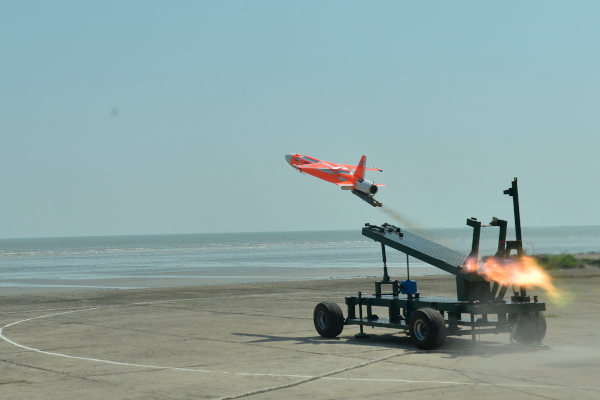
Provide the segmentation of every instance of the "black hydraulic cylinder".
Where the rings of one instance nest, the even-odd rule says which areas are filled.
[[[494,282],[492,286],[491,293],[491,297],[494,301],[496,299],[496,295],[498,290],[500,286],[497,282]]]
[[[506,285],[504,285],[500,287],[500,291],[497,297],[496,296],[496,301],[501,302],[499,301],[503,301],[505,295],[508,288],[508,286]]]
[[[360,292],[358,292],[358,296],[359,302],[358,301],[359,309],[359,317],[362,322],[363,317],[362,308],[362,303],[361,299],[362,297],[362,293]],[[363,326],[361,323],[360,328],[360,335],[362,335],[364,334],[363,330]]]

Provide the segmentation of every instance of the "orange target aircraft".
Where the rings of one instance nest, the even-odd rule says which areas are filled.
[[[286,161],[294,168],[302,173],[305,173],[335,184],[339,186],[344,190],[351,190],[351,192],[374,207],[381,207],[383,204],[372,197],[378,192],[378,186],[386,186],[364,179],[365,171],[369,170],[382,172],[382,170],[375,168],[366,168],[366,156],[363,155],[358,165],[338,164],[320,160],[305,155],[297,154],[287,154],[285,157]]]

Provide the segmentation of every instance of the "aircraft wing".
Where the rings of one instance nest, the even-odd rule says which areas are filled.
[[[355,170],[359,167],[355,165],[341,164],[339,164],[339,165],[349,169],[351,169]],[[378,168],[366,168],[366,170],[371,171],[377,171],[382,172],[382,170]]]
[[[306,164],[297,166],[297,168],[302,169],[327,170],[332,171],[336,171],[341,170],[341,167],[335,167],[331,165],[324,163],[321,162],[319,163]]]
[[[350,182],[347,181],[345,182],[336,183],[336,185],[344,187],[347,186],[356,186]],[[383,184],[375,183],[376,186],[387,187],[385,184]]]

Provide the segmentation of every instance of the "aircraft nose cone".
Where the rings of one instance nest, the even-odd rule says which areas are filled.
[[[291,165],[291,161],[294,154],[286,154],[285,157],[286,161]]]

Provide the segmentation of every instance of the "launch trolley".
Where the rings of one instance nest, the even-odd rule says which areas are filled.
[[[347,313],[346,319],[337,303],[328,301],[320,303],[315,308],[313,317],[316,330],[323,337],[336,337],[342,332],[344,325],[360,325],[360,333],[356,334],[357,339],[369,337],[363,331],[363,326],[391,328],[407,332],[415,346],[421,349],[437,349],[443,345],[447,336],[471,335],[473,342],[478,334],[501,333],[510,333],[511,341],[529,345],[540,345],[546,333],[546,323],[543,313],[546,304],[538,301],[537,295],[532,299],[527,294],[526,286],[512,287],[513,294],[508,301],[504,299],[509,286],[487,281],[475,272],[470,272],[464,267],[469,262],[477,262],[479,255],[479,242],[482,223],[471,217],[466,224],[473,228],[472,249],[468,256],[389,224],[379,226],[368,224],[361,230],[363,235],[381,244],[383,263],[383,279],[375,283],[375,294],[364,295],[360,291],[357,296],[346,297]],[[404,281],[392,280],[388,274],[386,262],[386,246],[407,254],[407,269],[410,256],[457,276],[456,277],[457,298],[422,296],[417,290],[416,282],[409,278]],[[517,183],[516,177],[510,188],[503,193],[513,197],[516,240],[506,241],[507,221],[494,218],[490,225],[499,227],[498,250],[494,257],[502,263],[510,263],[523,255]],[[378,316],[373,313],[373,307],[387,308],[387,316]],[[391,292],[384,293],[382,288],[391,288]],[[363,305],[367,314],[363,316]]]

